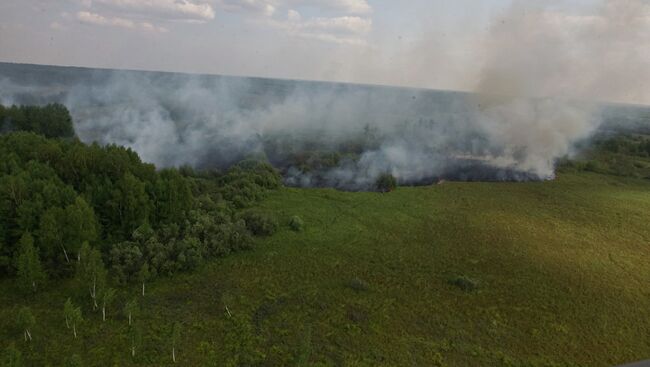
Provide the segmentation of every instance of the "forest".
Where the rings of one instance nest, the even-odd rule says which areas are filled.
[[[85,145],[73,137],[71,119],[64,106],[50,105],[43,107],[13,107],[5,110],[5,125],[12,124],[21,130],[0,136],[1,174],[0,232],[2,241],[2,273],[7,274],[21,274],[16,257],[25,246],[37,248],[44,274],[55,277],[71,275],[75,271],[73,259],[79,261],[84,245],[100,253],[112,275],[121,282],[130,280],[144,266],[153,276],[191,269],[206,258],[222,256],[234,251],[250,248],[250,233],[259,233],[267,218],[260,214],[241,211],[263,196],[265,191],[277,188],[282,183],[279,176],[270,165],[253,161],[243,161],[221,174],[214,172],[195,172],[190,168],[156,170],[154,165],[143,163],[135,152],[124,147],[114,146]],[[45,137],[56,131],[65,133],[54,138]],[[55,130],[46,131],[53,126],[60,126]]]
[[[142,162],[135,151],[119,146],[86,145],[76,138],[70,114],[62,104],[52,104],[44,106],[0,106],[0,125],[3,132],[0,138],[0,273],[4,276],[15,277],[26,295],[34,294],[64,278],[76,278],[80,287],[88,290],[88,302],[95,309],[115,296],[115,287],[134,282],[141,283],[143,296],[146,289],[146,283],[156,278],[194,269],[206,260],[251,248],[253,236],[271,235],[278,223],[270,215],[246,209],[264,196],[267,191],[276,189],[282,184],[279,174],[268,164],[251,160],[240,162],[223,173],[207,171],[196,172],[188,167],[157,170],[153,165]],[[30,320],[29,309],[24,309],[18,319]],[[66,302],[66,309],[74,307]]]

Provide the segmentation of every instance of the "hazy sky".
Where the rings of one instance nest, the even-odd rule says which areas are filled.
[[[192,72],[358,82],[471,90],[480,71],[483,52],[480,46],[494,25],[508,20],[500,16],[511,8],[512,1],[503,0],[211,0],[1,0],[0,5],[0,61],[83,66]],[[528,1],[532,7],[541,7],[564,27],[569,28],[590,22],[596,25],[604,1],[592,0],[555,1]],[[646,6],[641,15],[650,27],[650,1],[634,0]]]

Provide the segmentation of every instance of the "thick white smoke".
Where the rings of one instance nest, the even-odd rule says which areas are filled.
[[[650,99],[650,88],[645,84],[650,78],[650,4],[639,0],[612,0],[603,3],[598,13],[590,15],[567,15],[530,2],[516,1],[504,15],[494,22],[482,45],[485,63],[477,85],[477,101],[481,106],[481,115],[489,140],[504,147],[505,155],[501,159],[513,158],[516,169],[534,173],[542,177],[552,177],[554,160],[570,153],[574,143],[589,136],[598,126],[601,117],[596,105],[596,101],[645,101]]]
[[[30,76],[12,74],[0,66],[0,103],[17,102],[19,95],[38,94],[45,100],[61,100],[70,108],[81,140],[126,145],[137,151],[143,159],[161,166],[189,165],[222,168],[251,154],[263,154],[285,170],[288,183],[301,186],[322,185],[352,189],[369,188],[380,173],[389,172],[405,183],[427,182],[440,177],[463,179],[552,179],[555,160],[572,152],[575,143],[589,137],[601,123],[599,101],[649,101],[650,59],[650,6],[642,0],[605,1],[599,12],[588,16],[567,15],[530,2],[515,1],[508,11],[495,19],[490,29],[480,38],[475,55],[480,55],[483,61],[473,94],[395,88],[158,73],[61,70],[58,80],[45,71]],[[308,172],[292,164],[295,155],[312,150],[331,151],[354,151],[355,158],[340,160],[336,166]],[[430,70],[442,74],[446,70]]]

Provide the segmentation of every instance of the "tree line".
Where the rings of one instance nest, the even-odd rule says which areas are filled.
[[[55,278],[72,274],[74,260],[78,262],[84,243],[97,250],[104,262],[108,263],[114,276],[121,282],[135,279],[145,268],[151,277],[194,268],[207,258],[219,256],[251,247],[251,233],[239,211],[260,199],[266,191],[281,186],[280,176],[269,164],[256,161],[244,161],[222,174],[214,172],[196,172],[188,167],[158,170],[151,164],[143,163],[136,153],[128,148],[112,145],[85,144],[76,139],[47,138],[34,132],[13,132],[0,136],[0,212],[0,275],[19,275],[20,255],[29,256],[19,246],[24,236],[32,237],[36,254],[46,274]],[[46,107],[58,111],[59,107]],[[22,110],[18,106],[9,110]]]
[[[254,235],[270,235],[277,225],[273,219],[247,210],[268,192],[281,186],[281,178],[277,171],[266,162],[247,160],[235,165],[225,172],[196,171],[188,167],[161,169],[141,161],[137,153],[128,148],[115,145],[84,144],[76,138],[69,112],[63,105],[48,105],[42,107],[22,106],[0,107],[0,203],[0,277],[16,277],[18,286],[27,295],[33,295],[59,279],[74,277],[86,295],[87,305],[104,319],[115,298],[116,288],[127,283],[138,283],[143,297],[147,290],[146,284],[154,278],[194,269],[208,259],[251,248]],[[76,337],[79,325],[83,320],[81,308],[68,299],[63,308],[65,323]],[[29,341],[35,320],[29,308],[25,306],[17,316],[25,341]],[[138,305],[128,302],[124,307],[130,326]],[[134,354],[139,331],[133,325],[131,334]],[[180,336],[180,325],[174,325],[174,339]],[[176,359],[175,340],[172,355]]]
[[[0,105],[0,132],[21,131],[31,131],[42,135],[49,138],[56,137],[65,137],[70,138],[74,136],[74,131],[72,119],[66,107],[60,104],[49,104],[44,106],[13,106],[7,107]]]

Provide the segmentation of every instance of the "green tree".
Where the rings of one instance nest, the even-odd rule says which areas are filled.
[[[22,307],[19,312],[17,318],[18,324],[23,332],[25,341],[32,340],[30,329],[35,325],[36,321],[29,307]]]
[[[377,191],[384,193],[394,191],[397,187],[397,180],[392,174],[388,173],[384,173],[379,176],[375,183]]]
[[[74,310],[74,306],[70,298],[68,298],[65,303],[64,306],[64,314],[66,325],[68,329],[70,328],[70,324],[73,317]]]
[[[39,229],[39,237],[42,248],[47,249],[47,252],[53,253],[57,248],[61,250],[67,263],[70,263],[70,259],[64,242],[63,231],[64,226],[61,219],[65,218],[65,212],[63,209],[56,207],[52,207],[45,212],[41,217]]]
[[[42,195],[35,188],[31,187],[29,189],[31,198],[23,202],[17,209],[17,221],[20,231],[29,231],[31,232],[37,229],[38,225],[38,219],[43,209],[43,202]],[[34,175],[30,175],[30,180],[35,179]]]
[[[20,351],[15,347],[15,344],[11,343],[5,350],[3,355],[2,364],[3,367],[23,367],[22,359],[22,355]]]
[[[138,243],[127,241],[115,244],[111,247],[110,252],[111,274],[118,282],[122,284],[126,283],[136,275],[140,267],[143,255]]]
[[[179,342],[181,334],[181,325],[179,322],[175,322],[172,326],[171,338],[172,352],[172,357],[174,364],[176,361],[176,347],[178,342]]]
[[[49,104],[45,106],[12,106],[3,112],[10,117],[11,123],[9,127],[15,130],[31,131],[49,138],[58,137],[70,137],[74,136],[74,130],[71,117],[67,108],[60,104]],[[3,122],[0,118],[0,128]]]
[[[141,327],[139,322],[135,322],[129,326],[129,337],[131,348],[131,357],[135,357],[136,350],[141,346],[142,340],[142,332]]]
[[[64,313],[66,321],[66,326],[67,324],[68,328],[71,323],[73,330],[74,338],[77,338],[77,325],[83,321],[82,312],[80,307],[75,307],[69,297],[64,306]]]
[[[139,307],[137,301],[138,300],[133,299],[125,304],[124,311],[125,316],[129,319],[128,320],[129,325],[132,325],[132,320],[138,315]]]
[[[176,169],[165,169],[160,171],[159,176],[155,183],[154,191],[156,200],[155,203],[155,215],[158,223],[177,223],[183,220],[187,212],[192,206],[192,192],[189,187],[188,182]]]
[[[94,211],[86,202],[82,197],[77,197],[74,203],[69,205],[65,209],[65,224],[63,228],[63,241],[70,247],[71,251],[78,251],[84,242],[94,243],[97,239],[98,233],[98,225]]]
[[[115,297],[116,291],[112,288],[108,288],[102,291],[102,318],[104,322],[106,319],[106,309],[113,301]]]
[[[149,208],[149,200],[145,188],[145,183],[140,180],[132,174],[127,172],[121,179],[116,182],[109,205],[113,208],[112,219],[112,223],[120,225],[116,230],[120,230],[125,238],[129,235],[144,222],[147,220]]]
[[[98,291],[102,290],[106,282],[106,271],[99,251],[90,247],[87,242],[84,242],[80,250],[77,271],[78,279],[82,281],[88,288],[90,296],[93,302],[93,308],[97,309],[98,305],[97,300]]]
[[[142,296],[146,295],[145,294],[145,283],[150,279],[151,275],[149,271],[149,266],[147,262],[145,262],[140,269],[139,273],[138,271],[138,276],[139,280],[142,284]]]
[[[11,174],[7,175],[0,175],[0,219],[4,236],[4,242],[6,248],[3,255],[10,257],[14,255],[16,249],[13,245],[23,233],[18,223],[18,209],[27,198],[29,193],[29,189],[27,183],[29,179],[26,174]]]
[[[40,127],[41,133],[48,137],[70,137],[74,136],[74,130],[71,115],[66,107],[58,103],[56,104],[49,104],[41,108],[43,118],[40,122]]]
[[[11,257],[7,255],[8,250],[8,246],[4,244],[2,240],[3,236],[3,231],[4,233],[1,223],[0,226],[0,273],[7,270],[9,267],[11,263]]]
[[[80,307],[76,307],[73,312],[72,315],[71,321],[73,326],[73,331],[75,339],[77,336],[77,325],[83,322],[82,312]]]
[[[155,184],[155,212],[157,221],[161,223],[177,223],[183,220],[188,210],[191,209],[193,200],[192,193],[187,180],[175,169],[166,169],[160,171],[159,177]]]
[[[20,283],[23,289],[31,289],[36,293],[37,286],[45,281],[46,275],[42,268],[37,249],[34,247],[33,238],[29,232],[25,232],[20,240],[16,263],[17,271]]]

